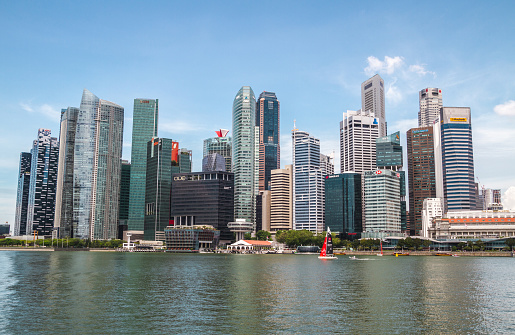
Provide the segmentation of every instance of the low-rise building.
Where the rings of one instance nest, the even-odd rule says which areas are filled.
[[[165,235],[166,249],[172,251],[199,251],[203,249],[215,249],[217,248],[220,236],[220,231],[210,226],[173,227],[172,225],[164,229]]]

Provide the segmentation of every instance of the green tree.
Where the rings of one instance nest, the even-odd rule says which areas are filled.
[[[515,246],[515,240],[514,238],[510,238],[505,241],[506,246],[512,251]]]
[[[260,230],[256,233],[256,237],[258,241],[259,240],[265,241],[270,239],[271,237],[271,233],[267,231],[261,230]]]
[[[249,233],[245,233],[244,236],[244,240],[251,240],[252,238],[250,231]]]

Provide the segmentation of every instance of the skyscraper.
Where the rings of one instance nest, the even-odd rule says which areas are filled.
[[[16,204],[15,221],[13,233],[14,237],[15,236],[25,235],[27,230],[27,212],[28,206],[29,190],[31,170],[31,162],[32,160],[31,153],[25,152],[20,153],[20,166],[18,178],[18,183]]]
[[[435,88],[425,88],[419,92],[419,101],[420,107],[418,115],[418,128],[432,126],[434,122],[438,119],[440,110],[443,106],[442,99],[442,93],[441,89]]]
[[[400,131],[387,136],[376,138],[376,166],[381,169],[389,169],[395,171],[400,170],[403,165],[403,158],[402,147],[400,144]]]
[[[164,241],[164,228],[169,225],[171,214],[170,202],[171,197],[172,169],[172,144],[174,143],[171,139],[163,138],[154,138],[147,143],[146,176],[145,209],[144,232],[145,240],[159,240]]]
[[[233,116],[233,155],[234,191],[234,215],[235,219],[245,219],[249,222],[254,222],[255,213],[254,209],[256,183],[255,182],[255,143],[256,137],[255,122],[256,118],[255,113],[255,96],[250,86],[243,86],[237,93],[233,103],[232,118]]]
[[[134,99],[133,125],[132,134],[131,161],[131,177],[130,186],[129,217],[128,226],[129,230],[137,230],[142,231],[144,227],[145,201],[146,175],[147,143],[153,138],[158,136],[158,99]]]
[[[127,226],[127,223],[129,214],[130,184],[131,164],[126,160],[122,160],[121,167],[120,193],[119,200],[119,226]]]
[[[52,137],[50,129],[38,129],[38,138],[33,142],[33,146],[31,150],[31,169],[29,186],[26,229],[29,234],[36,230],[39,235],[51,235],[54,227],[54,221],[58,165],[59,153],[59,143],[57,139]]]
[[[74,174],[74,161],[75,139],[77,127],[77,119],[80,108],[72,107],[65,109],[61,109],[60,135],[59,140],[60,145],[56,197],[55,213],[54,222],[54,227],[57,228],[57,233],[59,237],[73,237],[72,233],[73,217],[73,196]]]
[[[187,173],[192,172],[192,150],[189,150],[185,148],[181,148],[179,151],[179,161],[180,173]]]
[[[436,198],[435,160],[433,129],[432,125],[427,127],[413,128],[407,131],[408,180],[409,189],[410,219],[410,235],[420,235],[423,229],[422,222],[422,214],[424,203],[424,199],[431,198]]]
[[[375,233],[380,232],[397,233],[401,233],[401,213],[400,192],[400,173],[394,171],[383,169],[376,169],[378,170],[365,172],[365,217],[364,232]],[[365,235],[367,237],[373,237],[373,235]]]
[[[218,131],[216,131],[218,137],[209,138],[204,140],[203,151],[203,157],[207,156],[214,153],[219,154],[225,159],[225,171],[230,172],[232,171],[232,141],[231,137],[225,137],[229,131],[225,129],[221,129]]]
[[[226,168],[225,161],[224,157],[217,153],[213,153],[204,157],[202,161],[202,171],[204,172],[215,171],[221,171],[226,172]]]
[[[270,190],[271,182],[271,171],[280,168],[280,104],[275,94],[276,93],[263,91],[260,95],[256,104],[256,124],[259,128],[259,191]]]
[[[366,112],[371,111],[377,117],[379,126],[379,132],[378,136],[382,137],[387,135],[387,126],[385,116],[385,106],[384,83],[383,79],[377,74],[371,78],[367,80],[361,84],[361,89],[362,111]]]
[[[351,171],[361,173],[375,169],[376,165],[376,140],[379,136],[379,120],[373,111],[348,111],[343,114],[343,121],[340,122],[340,148],[341,172]]]
[[[474,167],[472,137],[471,118],[471,112],[469,107],[443,107],[440,114],[441,126],[442,162],[444,176],[443,180],[446,204],[447,211],[472,210],[476,209],[476,200],[474,178]]]
[[[324,174],[321,168],[320,140],[309,135],[309,133],[294,128],[292,132],[292,142],[293,146],[292,150],[293,170],[293,205],[294,209],[293,213],[294,227],[295,230],[301,230],[305,229],[314,232],[322,232],[324,228]]]
[[[118,211],[121,171],[121,161],[123,141],[124,108],[109,101],[101,100],[86,89],[84,90],[77,119],[77,130],[75,139],[74,160],[74,178],[73,237],[88,239],[110,239],[117,237]]]
[[[271,195],[270,230],[273,232],[280,230],[289,230],[293,228],[293,224],[292,197],[293,193],[292,184],[292,165],[286,165],[285,169],[280,169],[272,170],[271,175]]]

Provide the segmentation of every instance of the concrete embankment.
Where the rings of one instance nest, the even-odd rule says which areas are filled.
[[[458,251],[454,252],[450,251],[404,251],[404,253],[409,253],[410,256],[435,256],[438,254],[444,254],[471,257],[469,256],[478,257],[512,257],[512,253],[508,251],[480,251],[472,252]],[[343,252],[347,255],[357,255],[355,256],[364,255],[377,255],[380,251],[336,251],[334,253]],[[383,251],[384,256],[395,256],[394,254],[395,252],[402,253],[401,251],[389,251]]]

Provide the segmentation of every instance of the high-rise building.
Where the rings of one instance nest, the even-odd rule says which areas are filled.
[[[172,184],[171,206],[172,210],[171,215],[174,225],[179,227],[183,226],[206,225],[212,226],[216,229],[220,230],[220,240],[229,241],[233,240],[233,234],[228,228],[228,223],[234,221],[234,184],[233,173],[225,172],[194,172],[192,173],[186,173],[174,174]]]
[[[501,199],[501,190],[499,189],[493,189],[487,188],[489,189],[483,189],[482,192],[482,198],[483,210],[503,210],[503,207]]]
[[[217,153],[212,153],[203,157],[202,164],[202,172],[217,171],[221,171],[226,172],[226,162],[223,156]]]
[[[275,93],[265,91],[260,94],[256,104],[256,124],[259,128],[259,191],[270,190],[271,184],[271,171],[280,168],[280,105]]]
[[[292,191],[293,193],[292,184],[292,165],[288,165],[283,169],[271,170],[271,200],[270,223],[270,230],[273,232],[280,230],[289,230],[293,228]]]
[[[422,214],[424,203],[424,199],[431,198],[436,198],[435,158],[433,129],[433,125],[428,127],[413,128],[407,131],[408,180],[410,212],[410,228],[409,226],[410,235],[420,235],[423,230],[422,221]]]
[[[423,201],[423,206],[421,216],[421,229],[418,235],[425,237],[431,237],[428,231],[432,224],[432,220],[437,217],[442,217],[444,213],[444,206],[442,198],[424,198]]]
[[[181,148],[179,151],[179,161],[180,173],[187,173],[192,172],[192,151],[185,148]]]
[[[77,120],[79,108],[73,107],[69,107],[61,110],[60,134],[59,141],[60,147],[59,152],[59,156],[55,211],[54,226],[56,229],[56,237],[73,237],[72,233],[73,219],[73,200],[74,168],[75,139],[77,128]]]
[[[340,150],[341,172],[351,171],[363,174],[366,171],[374,170],[376,166],[376,140],[379,136],[379,120],[373,111],[360,111],[348,111],[343,114],[343,121],[340,122]]]
[[[16,204],[15,220],[13,234],[15,236],[26,235],[27,231],[27,212],[28,206],[29,190],[31,170],[31,162],[32,160],[31,153],[25,152],[20,153],[20,165],[18,178],[18,182]]]
[[[33,142],[33,146],[31,150],[31,167],[28,198],[27,215],[27,224],[26,229],[29,234],[36,230],[38,235],[44,236],[51,235],[54,227],[55,202],[56,198],[57,175],[59,155],[59,143],[57,139],[52,137],[50,129],[38,129],[38,138]]]
[[[147,149],[148,142],[153,138],[158,136],[158,122],[159,106],[158,99],[134,99],[133,120],[131,158],[131,171],[130,192],[128,229],[133,230],[142,231],[144,227],[145,209],[146,169]]]
[[[470,107],[443,107],[440,114],[441,126],[441,134],[442,156],[443,178],[446,206],[447,211],[455,211],[472,210],[476,209],[476,198],[475,191],[473,149],[472,138],[471,115]]]
[[[334,162],[333,164],[334,153],[332,153],[328,155],[321,154],[320,157],[320,164],[321,170],[323,175],[327,175],[334,174]]]
[[[146,176],[145,207],[144,234],[145,240],[160,241],[164,241],[164,228],[170,224],[171,210],[170,206],[172,185],[172,147],[174,142],[170,139],[164,138],[154,138],[147,143]]]
[[[441,89],[437,88],[425,88],[419,92],[419,101],[420,107],[418,115],[418,126],[419,128],[432,126],[435,121],[439,118],[440,110],[443,106],[442,101],[442,93]]]
[[[376,138],[376,166],[380,169],[389,169],[395,171],[397,171],[401,169],[403,165],[403,158],[402,147],[400,143],[400,132],[396,132],[392,134],[387,136]]]
[[[233,116],[233,166],[232,171],[234,174],[234,219],[245,219],[249,222],[254,222],[255,218],[255,192],[256,188],[255,163],[256,158],[255,153],[256,130],[255,123],[256,118],[255,113],[255,96],[250,86],[243,86],[237,93],[233,103],[232,118]]]
[[[361,173],[346,172],[341,174],[333,174],[325,176],[325,225],[330,228],[331,232],[337,234],[343,238],[348,239],[352,239],[359,238],[362,231],[362,190]]]
[[[84,89],[77,121],[77,129],[75,138],[74,161],[73,226],[73,237],[88,239],[106,239],[117,238],[118,211],[121,171],[121,161],[123,141],[124,108],[111,102],[100,99],[86,89]]]
[[[218,136],[204,140],[203,151],[203,157],[209,156],[211,154],[220,154],[225,160],[225,171],[230,172],[232,171],[232,141],[231,137],[225,137],[229,131],[225,129],[221,129],[216,132]]]
[[[378,136],[382,137],[387,135],[387,126],[385,116],[385,106],[384,83],[383,79],[377,74],[371,78],[367,80],[361,84],[361,94],[362,106],[361,110],[365,112],[371,111],[377,118],[379,127],[378,128],[379,132]]]
[[[309,135],[309,133],[294,128],[292,132],[292,142],[293,146],[292,150],[293,170],[293,214],[294,230],[301,230],[305,229],[310,231],[319,233],[323,231],[324,227],[324,174],[320,165],[321,160],[320,149],[320,140]]]
[[[120,193],[119,200],[119,225],[127,226],[129,214],[130,184],[131,164],[126,160],[122,160],[121,167]]]
[[[365,172],[365,217],[364,232],[376,232],[397,233],[401,233],[401,215],[400,190],[400,173],[395,171],[376,169],[378,170]]]

